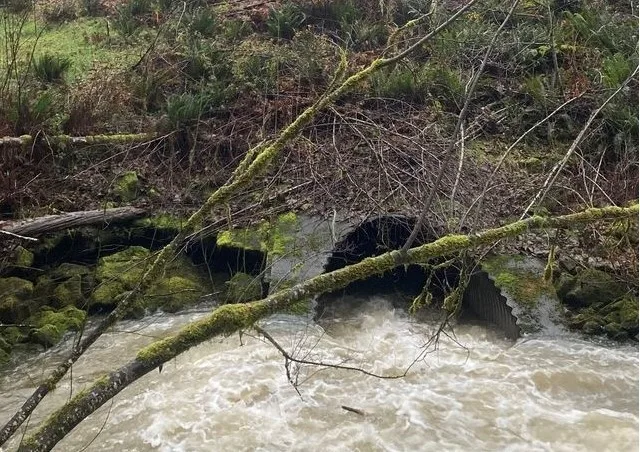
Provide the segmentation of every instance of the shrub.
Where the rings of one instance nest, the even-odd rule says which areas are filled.
[[[101,12],[101,0],[82,0],[82,8],[85,15],[90,16],[98,16]]]
[[[278,77],[283,61],[287,61],[287,49],[267,42],[245,40],[236,48],[230,58],[232,62],[231,70],[235,81],[249,89],[265,93],[273,91],[277,84]]]
[[[151,4],[149,0],[129,0],[128,2],[116,8],[116,14],[113,20],[114,27],[124,38],[130,38],[139,31],[145,16],[151,14]]]
[[[418,76],[418,72],[408,67],[396,67],[391,70],[377,72],[372,77],[372,87],[376,96],[401,100],[418,103],[425,100],[426,90]]]
[[[65,73],[71,66],[71,62],[68,58],[46,53],[44,55],[34,58],[33,65],[34,72],[37,78],[42,81],[48,83],[62,81]]]
[[[387,27],[382,23],[378,22],[374,23],[364,20],[358,19],[353,24],[343,23],[341,28],[348,46],[358,50],[369,50],[378,48],[386,44],[389,34]]]
[[[296,31],[304,22],[305,16],[298,6],[292,3],[287,3],[277,10],[272,8],[270,11],[269,16],[266,22],[266,26],[268,31],[272,36],[283,39],[292,39]]]
[[[197,8],[193,13],[189,29],[191,32],[195,32],[204,37],[212,37],[216,33],[218,25],[217,19],[211,10],[207,8]]]
[[[247,36],[253,31],[250,23],[245,21],[239,20],[229,20],[224,22],[223,27],[223,34],[228,40],[235,41],[239,40]]]
[[[73,20],[77,18],[78,14],[77,6],[74,0],[62,0],[57,2],[49,2],[44,4],[39,12],[46,23],[60,23]]]
[[[219,108],[233,93],[233,88],[229,87],[222,83],[215,83],[203,87],[198,92],[175,94],[168,97],[166,104],[166,111],[167,117],[171,125],[178,129],[192,124],[211,115],[214,109]]]

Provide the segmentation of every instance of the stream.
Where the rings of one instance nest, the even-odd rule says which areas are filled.
[[[441,335],[437,350],[423,348],[438,326],[434,321],[415,322],[400,310],[393,309],[388,297],[372,297],[363,307],[319,326],[303,316],[276,315],[261,324],[294,357],[358,367],[377,374],[398,375],[413,363],[406,377],[398,379],[381,379],[346,370],[293,365],[290,369],[296,388],[287,379],[283,358],[275,347],[249,333],[206,342],[134,383],[77,427],[54,450],[67,451],[278,451],[282,450],[379,451],[445,450],[450,451],[638,451],[638,346],[590,342],[572,334],[529,336],[515,343],[502,339],[500,333],[479,325],[457,325],[454,336]],[[35,425],[74,393],[106,371],[129,361],[140,347],[206,314],[201,310],[174,315],[159,314],[139,320],[119,322],[115,331],[102,337],[73,367],[73,387],[68,376],[34,413],[29,425]],[[64,354],[64,344],[37,356],[14,356],[12,366],[0,374],[0,420],[4,423],[34,388],[34,383],[49,372]],[[19,438],[4,447],[14,451]]]

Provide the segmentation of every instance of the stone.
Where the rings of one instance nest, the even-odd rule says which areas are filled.
[[[611,275],[600,270],[592,269],[584,269],[572,280],[570,286],[568,282],[562,286],[562,290],[558,291],[559,295],[564,303],[571,307],[587,307],[600,302],[607,302],[619,298],[625,294],[627,290],[623,285],[614,280]]]

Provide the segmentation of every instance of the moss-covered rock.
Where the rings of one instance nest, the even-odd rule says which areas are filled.
[[[91,269],[87,266],[70,263],[62,263],[57,267],[50,272],[50,277],[56,280],[64,280],[71,277],[76,276],[85,276],[91,274]]]
[[[58,343],[66,332],[70,330],[79,330],[83,325],[86,319],[86,312],[78,309],[72,306],[68,306],[60,310],[56,311],[50,309],[44,308],[29,318],[28,323],[33,326],[29,333],[29,339],[31,342],[38,343],[45,346],[52,346]]]
[[[53,293],[53,297],[56,307],[62,307],[71,305],[78,306],[82,306],[84,299],[84,295],[82,289],[82,275],[75,275],[56,286]]]
[[[34,253],[21,246],[17,246],[13,251],[11,255],[11,262],[12,266],[19,267],[32,267],[34,260]]]
[[[219,247],[230,247],[264,252],[270,255],[280,256],[286,253],[290,245],[294,240],[294,234],[299,226],[299,222],[295,213],[291,212],[278,216],[272,223],[266,220],[262,222],[256,227],[229,230],[220,232],[217,237],[216,244]]]
[[[89,298],[88,309],[92,312],[110,311],[114,309],[122,295],[127,291],[124,285],[119,281],[107,281],[97,285]]]
[[[8,328],[3,328],[1,333],[2,337],[6,342],[12,346],[19,343],[26,341],[27,336],[21,328],[15,327],[6,327]]]
[[[239,272],[234,274],[226,284],[226,289],[224,299],[226,303],[238,303],[256,300],[262,298],[262,285],[260,279],[251,275]]]
[[[5,323],[17,323],[25,319],[38,309],[40,305],[38,300],[33,298],[34,285],[29,281],[15,277],[0,278],[0,322]]]
[[[121,202],[130,202],[136,199],[139,195],[141,190],[140,181],[136,172],[134,171],[128,171],[117,177],[114,184],[113,193]]]
[[[604,317],[605,321],[618,324],[623,329],[632,334],[636,334],[638,330],[638,299],[630,295],[627,295],[600,310]]]
[[[179,255],[168,264],[163,277],[153,283],[147,291],[130,310],[128,316],[139,317],[143,315],[146,309],[152,311],[159,308],[170,312],[174,312],[192,304],[205,294],[208,288],[207,281],[199,271],[185,255]],[[97,286],[91,295],[89,301],[89,309],[94,310],[111,310],[115,307],[124,294],[133,289],[139,283],[147,265],[147,261],[151,256],[150,251],[142,247],[131,247],[123,251],[100,259],[96,271]]]
[[[601,334],[603,331],[603,327],[599,322],[593,321],[588,321],[583,324],[581,328],[582,330],[585,334],[594,335]]]
[[[585,307],[600,303],[606,303],[621,297],[627,292],[627,288],[622,284],[618,282],[608,273],[599,270],[587,268],[581,271],[575,277],[564,278],[558,288],[558,294],[563,302],[567,305],[574,308]]]
[[[614,322],[612,322],[605,325],[604,330],[609,337],[615,340],[621,341],[626,340],[628,336],[627,332],[623,330],[619,324]]]

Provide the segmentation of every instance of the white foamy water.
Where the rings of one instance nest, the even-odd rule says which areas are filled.
[[[272,345],[246,335],[217,340],[200,345],[135,383],[77,427],[56,449],[62,451],[87,451],[278,451],[282,450],[379,451],[638,451],[638,346],[613,346],[584,341],[576,336],[526,338],[513,345],[484,327],[459,325],[455,328],[456,341],[442,335],[439,347],[416,362],[404,379],[380,379],[349,371],[306,366],[290,369],[301,394],[288,382],[282,357]],[[338,363],[385,375],[401,374],[420,354],[437,325],[412,322],[403,312],[395,310],[378,298],[356,313],[320,327],[298,317],[274,316],[262,325],[285,349],[298,358]],[[74,368],[74,393],[104,371],[129,360],[140,346],[177,328],[198,314],[155,316],[140,322],[122,322],[117,331],[104,337]],[[1,378],[0,420],[5,421],[33,388],[32,379],[46,372],[56,360],[56,351],[25,361]],[[70,396],[68,379],[32,418],[32,425]],[[342,405],[362,411],[363,415],[343,410]]]

